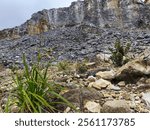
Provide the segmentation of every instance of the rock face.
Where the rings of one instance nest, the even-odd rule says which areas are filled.
[[[85,1],[81,1],[73,2],[70,7],[54,9],[46,10],[39,11],[39,12],[32,15],[31,19],[30,19],[20,26],[14,27],[16,28],[7,29],[0,31],[0,39],[10,38],[13,39],[21,37],[25,35],[32,35],[39,34],[43,32],[46,32],[55,28],[62,27],[68,27],[80,24],[84,24],[93,25],[99,27],[107,27],[132,28],[141,28],[146,27],[150,28],[150,15],[149,10],[150,12],[149,0],[146,2],[138,2],[138,0],[83,0]]]

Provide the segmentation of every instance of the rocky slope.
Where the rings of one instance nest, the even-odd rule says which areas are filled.
[[[96,60],[96,62],[86,64],[88,70],[83,74],[78,73],[73,67],[71,70],[67,69],[72,72],[68,74],[64,72],[56,71],[52,68],[49,72],[49,78],[62,86],[66,87],[68,89],[61,94],[83,112],[150,112],[150,56],[150,4],[150,0],[145,0],[145,2],[141,2],[138,0],[86,0],[82,1],[73,2],[70,7],[40,11],[32,15],[31,19],[20,26],[11,29],[7,29],[0,31],[0,65],[7,67],[13,67],[17,66],[22,67],[22,53],[26,54],[28,62],[31,66],[36,61],[39,50],[42,55],[42,61],[46,61],[53,60],[52,64],[55,66],[58,61],[67,60],[75,61],[78,60],[80,61],[84,59]],[[118,38],[124,46],[127,42],[131,43],[130,55],[132,60],[130,62],[119,68],[113,67],[113,66],[109,59],[110,51],[108,51],[108,47],[113,47],[113,45]],[[11,71],[0,66],[0,112],[4,112],[4,108],[7,102],[9,91],[16,87],[11,77],[12,75]],[[11,112],[17,112],[17,107],[14,103],[11,108]],[[71,108],[64,108],[62,112],[72,112]],[[63,106],[59,106],[58,107],[63,108]]]
[[[140,0],[83,0],[85,1],[81,1],[73,2],[70,7],[55,9],[45,10],[39,11],[39,12],[32,15],[31,19],[30,19],[26,22],[20,26],[14,27],[16,28],[7,29],[0,31],[0,39],[9,38],[16,39],[14,38],[19,38],[25,35],[32,35],[39,34],[43,32],[46,32],[55,28],[67,26],[72,26],[80,24],[85,24],[94,25],[98,27],[107,27],[128,28],[150,28],[150,17],[149,10],[150,12],[149,0],[144,3],[145,2],[140,2]]]
[[[81,60],[86,57],[91,58],[96,55],[100,53],[104,53],[109,55],[108,47],[111,47],[114,43],[116,39],[121,39],[122,43],[130,42],[132,45],[132,51],[137,53],[142,52],[145,48],[149,49],[150,39],[150,31],[149,27],[150,19],[150,10],[149,1],[141,3],[135,0],[87,0],[81,1],[73,2],[70,7],[54,9],[40,11],[32,15],[31,19],[26,22],[20,26],[11,29],[7,29],[0,31],[0,63],[1,63],[8,67],[12,66],[14,64],[21,64],[22,60],[22,54],[24,51],[30,64],[35,58],[39,50],[42,52],[46,50],[49,54],[48,59],[46,56],[44,60],[50,59],[53,57],[57,60]]]
[[[54,81],[57,85],[61,85],[64,89],[59,93],[78,108],[81,112],[100,113],[123,113],[150,113],[150,55],[145,51],[141,56],[139,55],[138,57],[119,68],[113,67],[112,64],[102,58],[98,57],[97,58],[96,62],[89,63],[85,63],[85,66],[79,66],[82,67],[87,67],[87,70],[83,73],[80,72],[76,66],[76,65],[71,63],[66,69],[61,70],[56,67],[60,66],[51,66],[48,71],[48,81]],[[15,90],[16,86],[12,78],[12,73],[10,69],[4,69],[0,71],[0,112],[4,112],[5,105],[7,104],[9,94]],[[60,104],[56,107],[63,112],[75,112],[70,108]],[[18,112],[19,108],[14,102],[10,106],[10,112]],[[17,72],[21,75],[22,69]]]

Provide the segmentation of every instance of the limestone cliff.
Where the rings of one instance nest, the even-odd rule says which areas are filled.
[[[140,0],[88,0],[80,1],[78,0],[77,2],[73,2],[70,7],[60,8],[56,9],[44,10],[38,12],[32,15],[31,19],[28,20],[23,24],[14,28],[8,29],[7,29],[0,31],[0,39],[11,38],[13,39],[21,37],[25,35],[32,35],[39,34],[43,32],[46,32],[55,28],[60,27],[73,26],[79,24],[86,24],[95,26],[99,27],[114,28],[114,27],[121,28],[150,28],[150,0],[145,0],[145,2],[141,2]]]

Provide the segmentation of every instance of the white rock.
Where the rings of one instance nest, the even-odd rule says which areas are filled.
[[[69,107],[67,107],[64,111],[64,113],[66,113],[70,112],[71,108]]]
[[[104,54],[100,53],[102,54],[97,54],[96,56],[97,60],[104,61],[110,61],[110,55],[106,54]]]
[[[90,82],[95,82],[96,81],[96,77],[92,76],[89,76],[87,80]]]
[[[95,82],[90,82],[92,83],[89,83],[88,87],[90,88],[93,87],[93,83]]]
[[[93,83],[93,87],[99,89],[105,88],[110,86],[111,84],[112,86],[111,82],[108,81],[103,79],[100,79],[98,80]]]
[[[110,80],[114,78],[115,76],[115,72],[113,71],[101,71],[97,73],[96,72],[96,77],[101,78],[108,80]]]
[[[121,88],[117,86],[111,85],[110,89],[112,90],[119,91],[121,90]]]
[[[120,81],[118,84],[118,86],[123,87],[125,87],[125,82],[124,81]]]
[[[95,113],[100,113],[101,108],[100,104],[93,101],[89,101],[85,104],[84,108],[85,108],[89,111]]]
[[[150,110],[150,92],[146,92],[148,93],[143,93],[142,96],[143,101],[146,103],[148,109]]]

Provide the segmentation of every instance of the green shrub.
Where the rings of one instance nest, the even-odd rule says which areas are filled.
[[[129,43],[126,44],[126,46],[121,45],[120,40],[117,40],[114,46],[114,49],[110,48],[109,49],[111,53],[112,54],[110,58],[114,64],[114,65],[118,66],[122,66],[123,64],[127,63],[129,59],[128,60],[127,54],[129,51],[131,44]]]
[[[47,76],[49,64],[47,65],[45,69],[42,69],[39,62],[31,67],[31,69],[27,64],[25,55],[23,55],[23,57],[24,71],[22,75],[16,74],[14,78],[15,83],[16,85],[16,89],[11,94],[10,99],[17,99],[12,103],[17,105],[19,109],[18,113],[19,112],[32,112],[36,113],[47,112],[59,112],[59,110],[55,108],[57,104],[65,104],[65,105],[70,107],[75,110],[76,109],[73,105],[60,95],[59,94],[60,90],[61,92],[62,87],[58,85],[53,82],[49,82]],[[6,109],[8,113],[8,105],[6,105]],[[38,58],[40,62],[40,54]]]

